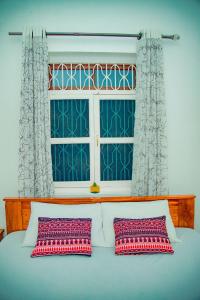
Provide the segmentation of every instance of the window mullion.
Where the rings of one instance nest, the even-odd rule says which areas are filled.
[[[94,175],[95,173],[94,181],[98,183],[99,183],[100,179],[100,110],[99,112],[100,107],[99,104],[100,100],[99,95],[94,95],[93,98],[94,108],[93,106],[94,124],[94,146],[95,150],[94,159],[95,162],[94,167]]]
[[[90,182],[94,182],[95,174],[95,152],[94,137],[95,133],[94,124],[95,117],[94,116],[94,104],[93,97],[94,96],[90,95],[89,100],[89,126],[90,144]]]

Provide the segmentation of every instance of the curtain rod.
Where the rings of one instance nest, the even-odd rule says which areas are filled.
[[[139,34],[128,34],[110,33],[93,33],[75,32],[46,32],[46,36],[83,36],[102,37],[123,37],[132,38],[136,38],[139,40],[141,39],[142,35],[141,31]],[[165,39],[177,40],[181,38],[180,37],[178,34],[167,35],[163,35],[162,33],[161,37]],[[24,34],[21,32],[8,32],[8,35],[13,36],[20,36]]]

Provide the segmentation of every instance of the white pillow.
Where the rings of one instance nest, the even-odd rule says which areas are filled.
[[[103,224],[103,228],[105,243],[105,247],[113,247],[115,243],[115,236],[114,232],[113,221],[115,217],[124,218],[131,218],[135,219],[152,217],[156,217],[166,215],[166,226],[169,238],[171,242],[176,242],[181,241],[177,238],[176,233],[170,214],[167,200],[158,200],[160,201],[141,202],[111,203],[102,203]]]
[[[69,205],[65,205],[53,204],[45,203],[31,202],[31,214],[28,227],[26,231],[24,240],[23,242],[23,246],[35,246],[37,240],[38,230],[38,217],[63,218],[92,218],[91,240],[93,246],[103,246],[104,242],[102,226],[102,221],[101,208],[100,204],[91,204]]]

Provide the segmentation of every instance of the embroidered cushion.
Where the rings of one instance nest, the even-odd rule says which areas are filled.
[[[31,257],[54,255],[66,255],[70,254],[91,256],[92,251],[91,244],[91,218],[54,218],[38,217],[38,236],[36,245],[32,253]]]
[[[119,255],[138,254],[144,254],[167,253],[175,253],[170,243],[167,232],[166,227],[166,219],[165,215],[160,217],[139,219],[134,219],[114,218],[115,243],[115,254]]]

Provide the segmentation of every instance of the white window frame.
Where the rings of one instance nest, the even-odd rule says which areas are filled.
[[[100,115],[98,112],[95,116],[95,112],[99,111],[99,105],[100,99],[103,100],[109,99],[120,100],[123,96],[125,100],[129,100],[133,99],[136,100],[135,95],[135,90],[121,90],[117,91],[107,90],[66,90],[49,90],[49,101],[53,100],[72,99],[89,99],[89,137],[73,138],[51,138],[51,144],[60,144],[83,143],[90,143],[90,181],[64,182],[54,182],[55,194],[58,196],[91,196],[114,195],[130,195],[132,182],[131,180],[124,181],[100,181],[100,143],[134,143],[134,137],[126,138],[100,138]],[[90,187],[94,181],[100,185],[100,193],[96,194],[90,194]],[[98,140],[98,147],[95,146]]]

